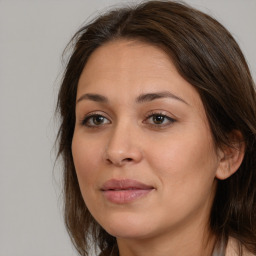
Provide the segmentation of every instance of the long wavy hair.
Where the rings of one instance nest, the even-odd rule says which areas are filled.
[[[218,242],[231,236],[237,239],[240,244],[240,248],[245,247],[251,252],[256,253],[256,96],[254,83],[245,59],[238,45],[232,36],[221,24],[211,17],[185,4],[172,1],[148,1],[138,5],[115,9],[107,12],[80,29],[71,40],[72,52],[67,64],[58,96],[57,108],[61,122],[57,139],[58,145],[58,157],[62,156],[63,162],[64,192],[64,209],[66,226],[72,241],[78,251],[82,255],[88,255],[91,242],[98,246],[103,255],[110,255],[111,251],[116,250],[116,239],[105,231],[94,219],[86,207],[81,194],[71,152],[71,146],[75,123],[75,105],[78,81],[82,71],[88,59],[95,49],[112,40],[121,39],[142,41],[156,46],[164,50],[168,54],[175,65],[180,75],[196,89],[202,100],[216,145],[230,145],[229,133],[234,130],[239,130],[243,135],[246,147],[243,161],[236,173],[226,180],[219,180],[209,222],[211,230],[216,236]]]

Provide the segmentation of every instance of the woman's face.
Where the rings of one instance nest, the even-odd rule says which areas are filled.
[[[160,48],[136,41],[117,40],[99,47],[90,57],[81,75],[78,86],[76,109],[76,122],[72,145],[72,150],[75,166],[82,195],[87,206],[93,216],[106,231],[119,238],[150,238],[164,234],[172,234],[178,230],[189,229],[201,230],[208,224],[210,210],[215,191],[216,183],[215,176],[220,161],[213,141],[203,105],[197,92],[191,85],[180,76],[170,59]]]

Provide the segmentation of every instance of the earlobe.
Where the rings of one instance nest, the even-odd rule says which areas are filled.
[[[243,160],[245,152],[245,143],[243,137],[243,136],[240,131],[234,130],[230,135],[230,145],[225,145],[220,149],[218,149],[219,163],[218,170],[217,168],[216,174],[216,178],[222,180],[229,178],[232,175],[238,170]]]

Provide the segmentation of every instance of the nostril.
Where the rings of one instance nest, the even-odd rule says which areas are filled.
[[[106,161],[110,164],[114,164],[123,165],[121,164],[127,162],[131,162],[134,160],[131,158],[123,158],[125,159],[121,160],[121,162],[116,162],[110,159],[106,159]]]
[[[109,164],[112,164],[112,161],[110,159],[106,159]]]
[[[122,161],[127,161],[128,162],[132,161],[132,158],[126,158]]]

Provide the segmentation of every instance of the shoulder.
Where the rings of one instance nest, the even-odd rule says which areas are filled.
[[[229,238],[226,250],[226,252],[225,256],[239,256],[239,248],[240,250],[239,244],[237,240],[231,237],[232,238]],[[241,255],[246,256],[256,256],[256,254],[254,254],[250,252],[243,247],[243,254]]]

